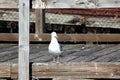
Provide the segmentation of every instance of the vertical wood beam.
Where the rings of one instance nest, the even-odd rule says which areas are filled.
[[[43,10],[38,8],[36,8],[35,11],[36,19],[35,32],[35,36],[38,41],[42,41],[42,40],[39,35],[43,33],[43,24],[44,26],[43,20],[44,22],[43,15],[44,17],[43,12]]]
[[[19,64],[19,71],[18,74],[19,72],[18,76],[19,80],[29,80],[29,0],[19,0],[19,62],[18,60]]]
[[[42,34],[43,32],[43,10],[38,8],[35,9],[36,19],[36,33],[38,34]]]

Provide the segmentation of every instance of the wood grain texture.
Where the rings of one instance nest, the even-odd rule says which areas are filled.
[[[120,44],[80,44],[63,44],[64,52],[62,56],[61,58],[60,56],[60,64],[56,64],[51,62],[52,61],[52,57],[50,54],[49,55],[47,50],[49,44],[42,44],[36,43],[38,44],[30,44],[30,62],[33,62],[32,66],[32,73],[31,77],[38,78],[57,78],[66,80],[70,78],[71,80],[75,80],[76,78],[79,80],[79,78],[89,78],[96,79],[103,78],[120,79]],[[18,62],[17,64],[18,56],[18,44],[10,44],[6,43],[6,44],[1,43],[0,46],[0,62],[4,62],[4,64],[2,63],[0,63],[0,78],[11,78],[17,80],[18,80]],[[12,63],[15,62],[17,63]]]
[[[29,0],[19,0],[19,56],[18,60],[19,64],[19,69],[18,76],[19,76],[18,80],[29,80]]]
[[[32,66],[32,75],[31,75],[32,77],[41,78],[62,78],[66,79],[71,78],[75,78],[79,79],[84,78],[97,78],[95,79],[102,78],[108,78],[115,79],[120,78],[120,64],[118,63],[104,63],[88,62],[79,62],[75,63],[61,63],[57,64],[53,63],[33,63]],[[0,78],[12,78],[17,79],[18,77],[18,64],[2,63],[0,63]]]
[[[62,55],[60,57],[60,62],[118,62],[120,61],[119,56],[120,50],[119,52],[120,48],[120,44],[91,44],[93,45],[87,44],[63,44],[63,47],[64,51]],[[39,44],[30,44],[30,56],[29,54],[30,58],[29,57],[30,61],[31,62],[51,62],[52,60],[52,55],[48,53],[48,45],[50,44],[41,44],[37,43]],[[13,62],[17,63],[18,61],[18,45],[16,44],[0,44],[0,62]]]
[[[80,78],[78,79],[85,78],[97,78],[95,79],[102,78],[110,78],[114,79],[116,78],[120,78],[120,64],[118,63],[97,63],[93,62],[91,63],[87,62],[83,63],[79,62],[81,63],[61,63],[57,64],[53,63],[33,63],[32,66],[32,76],[38,78],[67,78],[65,79],[70,78]],[[14,63],[14,66],[12,70],[15,70],[12,73],[12,78],[14,75],[14,78],[17,78],[17,64],[15,65]]]
[[[18,8],[18,0],[11,0],[13,1],[9,0],[5,1],[7,0],[1,0],[0,3],[0,8]]]
[[[118,34],[58,34],[58,40],[62,42],[120,42],[120,35]],[[39,41],[36,37],[35,39],[35,34],[30,34],[30,41],[33,42],[46,42],[50,41],[50,34],[38,34],[39,38],[41,38],[41,41]],[[6,34],[2,33],[4,34],[0,34],[0,41],[18,41],[18,34]]]
[[[11,72],[10,67],[11,69],[10,63],[0,63],[0,78],[10,78]]]
[[[94,8],[86,9],[88,8],[84,8],[82,9],[47,9],[44,11],[51,13],[55,13],[68,14],[76,14],[81,15],[86,17],[90,17],[94,16],[95,17],[102,17],[100,16],[105,17],[115,17],[113,16],[118,15],[119,18],[120,14],[119,15],[120,8],[113,8],[115,9],[109,8]],[[118,12],[118,13],[117,14],[117,12]],[[107,13],[107,14],[106,15],[106,13]]]
[[[33,62],[32,66],[32,73],[31,77],[44,78],[61,78],[65,79],[72,78],[110,78],[116,78],[114,79],[120,78],[120,62],[119,64],[120,56],[120,44],[90,44],[63,44],[64,48],[64,52],[62,56],[60,58],[60,62],[62,63],[56,64],[51,62],[52,60],[52,55],[48,54],[47,47],[48,49],[48,44],[30,44],[30,62]],[[4,62],[5,64],[0,63],[0,78],[13,78],[18,79],[18,62],[17,64],[18,56],[18,45],[16,44],[0,44],[0,62]]]

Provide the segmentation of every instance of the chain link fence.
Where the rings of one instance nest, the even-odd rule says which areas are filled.
[[[45,27],[44,32],[49,32],[47,33],[54,31],[58,32],[59,33],[120,33],[120,18],[116,16],[114,17],[104,17],[106,16],[101,17],[97,16],[93,16],[85,17],[84,15],[72,14],[65,13],[55,12],[49,12],[45,11]]]
[[[18,16],[19,18],[18,10],[16,9],[0,9],[0,33],[18,33]],[[36,12],[32,11],[30,13],[30,31],[31,33],[35,33],[35,13]]]
[[[44,10],[45,12],[44,17],[45,19],[44,23],[45,23],[43,27],[43,32],[46,33],[51,33],[52,31],[56,31],[58,33],[120,33],[120,18],[116,16],[114,17],[99,17],[97,16],[87,17],[83,15],[77,14],[71,14],[58,12],[56,13],[51,13]],[[18,10],[14,9],[0,9],[0,33],[18,33]],[[30,31],[31,33],[35,33],[35,13],[36,12],[32,11],[30,13]],[[68,11],[69,13],[69,10]]]

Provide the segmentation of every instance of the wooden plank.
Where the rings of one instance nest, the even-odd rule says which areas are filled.
[[[118,34],[58,34],[58,40],[64,42],[89,42],[87,41],[94,42],[120,42],[120,35]],[[50,41],[50,34],[42,34],[38,35],[42,40],[43,41]],[[37,41],[39,40],[35,39],[34,35],[31,35],[31,41]]]
[[[58,40],[62,42],[89,42],[87,41],[92,42],[120,42],[120,34],[58,34],[58,38],[59,36]],[[37,35],[43,40],[39,41],[35,36],[35,34],[30,34],[30,41],[33,42],[43,42],[50,41],[50,34],[41,34]],[[0,41],[18,41],[18,34],[6,34],[2,33],[1,35],[0,33]]]
[[[10,74],[11,76],[10,71],[11,71],[10,67],[11,67],[10,63],[0,63],[0,78],[10,78]]]
[[[64,79],[69,78],[80,78],[78,79],[84,78],[82,79],[87,78],[93,78],[91,79],[96,78],[96,79],[101,78],[108,78],[115,79],[120,78],[120,63],[100,63],[92,62],[88,62],[82,63],[84,62],[80,62],[76,63],[61,63],[57,64],[53,63],[33,63],[32,66],[32,77],[35,76],[33,77],[40,78],[66,78]],[[18,78],[18,64],[1,63],[0,64],[0,78],[6,78],[4,77],[11,78],[9,77],[14,78]]]
[[[19,69],[18,76],[19,74],[18,80],[29,80],[29,0],[19,0],[19,62],[18,60],[19,64]]]
[[[73,53],[72,56],[76,56],[77,57],[69,62],[81,62],[82,61],[82,62],[97,62],[95,61],[97,58],[101,57],[100,55],[102,55],[102,54],[106,53],[108,56],[110,51],[112,52],[112,48],[109,48],[110,47],[110,45],[96,45],[96,46],[91,46],[91,47],[86,49],[86,47],[83,50]],[[114,50],[113,50],[113,52],[116,51],[118,48]],[[117,45],[116,46],[112,46],[113,48],[117,46],[118,47]],[[107,52],[107,49],[109,50],[109,52]],[[96,56],[97,53],[99,56]],[[101,60],[101,62],[105,62]],[[112,57],[114,57],[113,55]],[[106,48],[108,48],[106,49]],[[107,53],[108,53],[108,54]]]
[[[18,8],[18,0],[11,0],[13,1],[9,0],[0,0],[0,8]]]
[[[37,77],[38,78],[57,78],[55,77],[62,78],[120,78],[120,74],[119,70],[120,68],[118,67],[120,67],[119,63],[62,63],[58,64],[50,63],[40,63],[36,64],[33,64],[33,75]]]
[[[53,78],[53,80],[96,80],[94,79],[72,79],[74,78],[69,79],[59,78]]]
[[[119,42],[120,41],[120,37],[119,39],[120,35],[118,34],[108,34],[110,35],[104,34],[89,34],[91,35],[87,34],[88,35],[84,34],[74,34],[76,35],[72,34],[62,34],[60,35],[59,36],[59,41],[61,41],[66,42],[66,41],[70,42],[74,42],[74,39],[76,41],[77,39],[78,43],[80,41],[89,41],[96,42],[94,41],[101,42],[107,42],[105,41],[112,42]],[[4,34],[0,34],[0,38],[1,36],[0,41],[18,41],[18,34],[6,34],[2,33]],[[48,34],[40,34],[39,37],[42,38],[42,41],[50,41],[50,35]],[[38,43],[38,39],[36,39],[34,34],[31,34],[30,37],[31,41],[37,41]],[[95,37],[96,35],[97,39]]]
[[[18,64],[11,64],[11,76],[9,76],[13,79],[18,79]]]
[[[14,50],[2,52],[0,54],[0,62],[10,62],[12,59],[17,58],[18,58],[18,49],[16,49]]]
[[[36,19],[36,33],[39,34],[43,32],[42,30],[43,24],[43,10],[41,9],[35,9]]]
[[[35,35],[34,36],[36,40],[41,41],[42,40],[40,36],[39,38],[39,34],[42,34],[43,32],[43,24],[44,26],[43,21],[44,21],[43,17],[44,13],[43,15],[43,10],[41,9],[35,9],[36,19],[35,31]]]
[[[13,50],[19,47],[18,46],[17,44],[0,44],[0,54],[3,52]]]
[[[0,41],[18,41],[18,34],[6,34],[2,33],[1,35],[0,33]]]
[[[112,47],[104,48],[104,49],[94,53],[91,55],[86,56],[90,58],[87,59],[83,61],[90,61],[94,60],[92,61],[97,62],[98,61],[99,62],[103,62],[104,58],[103,60],[101,59],[103,61],[101,61],[98,59],[107,55],[109,56],[111,54],[118,51],[119,49],[120,51],[120,45],[118,44],[119,45],[110,46]],[[116,56],[112,56],[110,57],[114,57]],[[108,58],[109,58],[109,57],[108,56]],[[111,60],[111,62],[112,62],[112,61]]]
[[[112,52],[103,56],[101,56],[93,61],[97,62],[101,62],[99,61],[108,62],[117,62],[117,61],[120,57],[119,56],[120,50],[116,50],[115,52]]]
[[[117,15],[119,17],[120,17],[119,10],[120,12],[120,8],[113,8],[115,9],[111,8],[94,8],[86,9],[88,8],[84,8],[80,9],[45,9],[45,12],[52,13],[56,13],[60,14],[58,13],[65,14],[73,14],[77,15],[75,14],[81,15],[85,17],[115,17]],[[107,13],[107,14],[106,15],[106,13]]]
[[[60,62],[105,62],[105,60],[107,60],[112,59],[112,60],[108,62],[119,62],[119,55],[120,45],[118,44],[103,44],[97,45],[99,44],[88,45],[88,44],[83,46],[83,44],[63,44],[64,52],[60,58]],[[31,45],[30,52],[30,61],[33,62],[48,62],[52,61],[52,55],[48,53],[48,44],[31,44],[30,47]],[[0,62],[6,62],[4,61],[13,62],[17,62],[18,56],[18,48],[17,44],[13,45],[13,46],[8,44],[7,43],[8,47],[7,49],[6,46],[2,51],[2,48],[0,48]],[[115,52],[119,53],[114,55],[114,53],[117,53]],[[4,47],[2,44],[0,47],[2,46]],[[105,59],[104,58],[105,56]]]

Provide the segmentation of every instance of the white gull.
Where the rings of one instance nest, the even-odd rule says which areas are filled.
[[[57,36],[56,32],[52,32],[51,35],[51,41],[48,47],[49,54],[50,52],[53,56],[53,62],[59,63],[59,57],[63,51],[62,46],[58,43]]]

